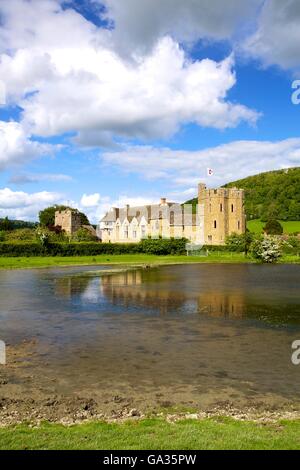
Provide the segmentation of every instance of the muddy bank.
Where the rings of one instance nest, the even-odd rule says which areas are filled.
[[[48,368],[47,363],[41,364],[37,340],[27,340],[14,345],[7,345],[7,364],[0,367],[0,426],[4,426],[26,422],[37,424],[43,421],[67,424],[79,423],[91,420],[122,421],[128,419],[139,419],[150,416],[164,416],[169,422],[184,418],[200,419],[217,416],[229,416],[243,420],[253,420],[265,422],[281,419],[300,419],[300,403],[296,400],[291,400],[276,394],[268,394],[257,396],[252,396],[233,389],[207,390],[205,386],[201,392],[201,380],[198,380],[198,390],[188,384],[184,386],[173,383],[170,387],[163,386],[149,387],[147,391],[136,386],[135,390],[129,383],[117,383],[113,386],[108,383],[92,387],[85,392],[69,386],[65,393],[57,393],[61,388],[53,370]],[[235,393],[235,400],[229,399]]]

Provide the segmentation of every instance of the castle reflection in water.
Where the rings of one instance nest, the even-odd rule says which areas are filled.
[[[242,318],[246,313],[245,293],[241,290],[229,292],[215,286],[208,290],[199,289],[199,291],[179,288],[176,291],[176,284],[173,279],[157,282],[155,271],[141,269],[108,274],[99,276],[69,276],[55,279],[55,293],[57,297],[72,298],[77,297],[83,301],[95,303],[104,299],[113,305],[119,305],[125,308],[132,307],[148,309],[155,309],[161,314],[176,312],[193,313],[199,313],[215,317]]]

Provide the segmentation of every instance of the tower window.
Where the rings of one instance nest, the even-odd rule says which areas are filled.
[[[234,212],[234,206],[235,205],[231,204],[231,212]]]
[[[240,229],[240,221],[238,221],[238,229]]]
[[[215,219],[214,223],[214,227],[216,230],[217,226],[217,221]]]
[[[223,212],[223,205],[224,204],[220,203],[220,212]]]

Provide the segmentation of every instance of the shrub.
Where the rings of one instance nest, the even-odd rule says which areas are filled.
[[[51,243],[63,243],[63,242],[67,243],[69,242],[69,238],[63,230],[46,227],[40,226],[36,229],[35,233],[35,237],[36,241],[41,242],[42,237],[45,241],[45,237],[47,237],[48,242]]]
[[[7,233],[6,236],[5,240],[9,242],[28,241],[35,241],[36,237],[36,231],[33,229],[27,228],[24,228],[20,229],[16,229]]]
[[[4,242],[6,237],[6,235],[5,231],[1,230],[0,233],[0,242]]]
[[[266,234],[271,235],[282,235],[283,233],[283,228],[279,221],[275,219],[269,219],[263,229]]]
[[[298,237],[294,236],[290,236],[287,240],[283,240],[281,245],[282,247],[283,252],[286,254],[299,254],[300,250],[300,240]]]
[[[263,238],[260,238],[254,241],[251,246],[251,253],[255,258],[260,260],[265,263],[275,263],[281,256],[281,252],[280,245],[278,241],[272,237],[267,237]]]
[[[179,255],[182,254],[186,254],[186,247],[187,239],[183,238],[181,239],[147,239],[143,240],[139,243],[141,252],[150,254],[163,255],[175,254]]]
[[[248,252],[250,246],[253,241],[253,235],[248,231],[244,234],[238,234],[234,233],[227,237],[226,238],[226,245],[229,251],[236,252]]]
[[[73,239],[74,241],[81,242],[89,242],[96,241],[98,240],[96,236],[92,234],[89,230],[83,227],[82,227],[74,234]]]

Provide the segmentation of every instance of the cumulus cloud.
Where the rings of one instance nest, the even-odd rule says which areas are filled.
[[[86,195],[88,194],[83,194],[83,195],[80,202],[81,206],[85,208],[94,207],[98,205],[100,201],[100,194],[98,193],[93,193],[95,194]]]
[[[150,50],[161,37],[170,35],[180,42],[185,41],[194,41],[200,38],[205,38],[217,40],[230,39],[237,29],[243,25],[244,21],[253,15],[261,0],[226,0],[226,7],[222,6],[220,0],[111,0],[99,0],[107,6],[107,16],[113,21],[115,28],[112,40],[116,43],[119,50],[130,51],[135,50],[144,52]]]
[[[300,137],[276,142],[262,141],[238,141],[198,151],[176,150],[165,148],[155,148],[150,146],[130,147],[121,152],[105,152],[102,157],[104,162],[114,165],[126,171],[138,174],[147,179],[160,179],[167,182],[168,186],[176,185],[181,186],[184,190],[188,189],[188,194],[191,195],[191,185],[196,185],[200,180],[205,181],[212,186],[217,186],[244,177],[266,171],[296,166],[300,165]],[[207,168],[211,168],[215,171],[212,177],[207,177]]]
[[[201,126],[215,127],[221,129],[238,125],[240,121],[256,122],[258,113],[240,104],[228,101],[227,94],[235,84],[234,61],[232,56],[219,63],[212,60],[191,61],[175,40],[168,36],[160,38],[153,49],[146,54],[127,60],[111,47],[113,33],[97,27],[72,9],[63,9],[56,0],[37,1],[13,0],[9,2],[0,2],[0,9],[3,24],[0,29],[0,41],[2,48],[0,63],[0,75],[7,89],[7,99],[20,105],[24,109],[22,123],[27,132],[43,136],[57,135],[67,132],[77,132],[77,144],[91,146],[111,143],[114,137],[127,140],[136,139],[166,138],[174,134],[183,123],[194,122]]]
[[[19,164],[24,164],[32,159],[51,153],[52,149],[52,145],[45,144],[31,140],[20,123],[0,121],[0,170],[5,168],[10,165]]]
[[[300,64],[300,53],[299,49],[300,33],[300,4],[299,0],[266,0],[259,16],[256,30],[245,42],[244,49],[247,53],[262,60],[265,65],[277,64],[283,68],[299,68]]]
[[[63,197],[60,193],[43,191],[30,194],[22,191],[13,191],[9,188],[0,189],[0,217],[7,217],[14,219],[37,220],[38,212],[45,207],[61,202]]]

